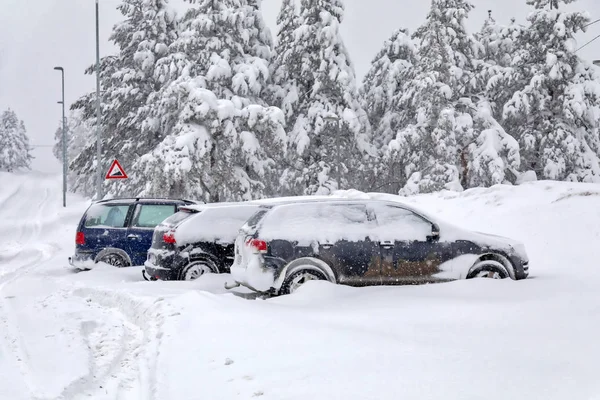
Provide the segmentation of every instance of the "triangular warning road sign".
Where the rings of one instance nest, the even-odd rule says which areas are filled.
[[[111,165],[106,175],[105,179],[124,179],[128,178],[128,177],[123,168],[118,161],[118,160],[115,159]]]

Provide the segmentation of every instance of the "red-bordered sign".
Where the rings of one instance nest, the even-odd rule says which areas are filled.
[[[105,179],[124,179],[128,178],[128,177],[120,163],[115,159],[111,165],[105,177]]]

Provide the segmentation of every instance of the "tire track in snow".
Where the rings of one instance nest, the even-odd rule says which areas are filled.
[[[11,311],[3,292],[7,285],[16,281],[29,273],[34,269],[42,262],[51,258],[55,251],[45,251],[38,249],[34,249],[36,256],[30,261],[11,272],[0,277],[0,346],[7,350],[5,354],[11,354],[13,358],[13,364],[17,366],[25,384],[29,389],[32,399],[44,399],[37,392],[35,383],[28,365],[29,356],[25,350],[22,342],[22,337],[15,319],[11,317]]]
[[[74,400],[92,398],[96,399],[135,398],[142,400],[151,400],[155,398],[157,389],[156,367],[162,335],[161,326],[164,320],[161,297],[153,302],[136,299],[124,293],[88,288],[78,288],[71,293],[84,299],[95,312],[105,316],[102,321],[110,320],[118,322],[121,334],[117,334],[113,331],[108,331],[93,321],[82,321],[82,333],[90,349],[90,373],[64,389],[61,399]]]
[[[6,287],[35,270],[40,264],[51,259],[58,250],[57,245],[47,244],[38,244],[43,224],[44,216],[51,194],[47,181],[42,181],[43,194],[40,201],[36,204],[29,204],[23,208],[24,201],[40,198],[38,182],[31,186],[26,178],[25,180],[20,181],[16,189],[5,199],[0,204],[4,215],[0,215],[1,220],[20,222],[16,237],[17,241],[8,242],[8,246],[17,247],[16,249],[8,247],[0,248],[0,257],[5,267],[15,264],[13,269],[0,275],[0,346],[7,351],[3,353],[12,355],[13,364],[17,366],[24,381],[29,390],[32,399],[42,399],[36,388],[35,383],[28,365],[28,355],[25,349],[19,327],[15,319],[11,317],[11,311],[4,294]],[[3,256],[6,252],[10,252],[8,256]],[[15,233],[11,231],[11,236]]]
[[[96,311],[105,315],[100,326],[96,321],[90,320],[83,321],[81,325],[81,333],[89,350],[88,360],[89,364],[89,373],[65,388],[59,398],[66,400],[72,400],[89,398],[98,399],[110,399],[115,398],[126,389],[135,387],[136,379],[135,359],[142,345],[143,332],[139,327],[131,323],[123,316],[118,313],[104,309]],[[145,397],[137,396],[142,399]],[[134,368],[130,368],[133,364]]]

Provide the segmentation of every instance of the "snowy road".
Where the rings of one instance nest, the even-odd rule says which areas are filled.
[[[75,226],[88,201],[71,195],[66,210],[61,207],[61,183],[59,177],[31,174],[20,176],[1,174],[0,201],[0,400],[49,399],[377,399],[600,399],[600,379],[596,378],[600,352],[600,266],[600,186],[541,182],[521,186],[473,190],[462,194],[436,194],[410,199],[433,213],[469,228],[513,237],[526,243],[531,261],[531,278],[521,282],[477,280],[427,286],[351,288],[320,282],[311,283],[292,296],[263,300],[227,293],[222,287],[228,276],[210,276],[195,282],[143,282],[139,268],[116,269],[106,268],[75,274],[67,268],[67,258],[73,250]]]

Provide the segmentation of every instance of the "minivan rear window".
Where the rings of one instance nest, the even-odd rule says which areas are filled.
[[[128,205],[95,204],[88,209],[85,220],[84,227],[102,227],[121,228],[125,227],[126,218],[130,206]]]

